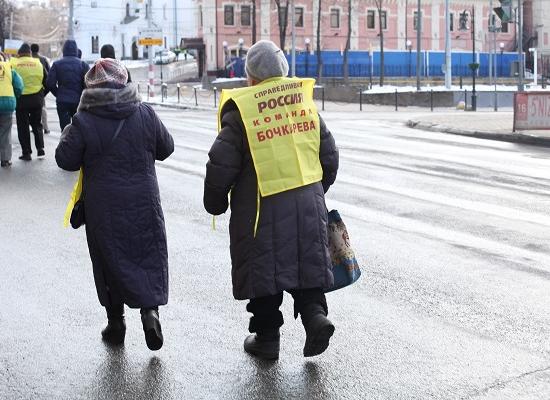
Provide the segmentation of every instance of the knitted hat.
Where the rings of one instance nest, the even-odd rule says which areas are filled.
[[[27,43],[23,43],[20,47],[18,51],[18,55],[29,54],[31,54],[31,49],[29,44]]]
[[[247,54],[245,68],[248,76],[257,80],[260,82],[273,77],[284,77],[288,75],[289,66],[283,51],[276,46],[272,41],[262,40],[250,47]]]
[[[108,58],[115,59],[115,51],[113,46],[109,44],[106,44],[102,46],[100,50],[100,54],[101,58]]]
[[[113,87],[124,87],[128,80],[128,74],[124,65],[117,60],[108,58],[100,58],[89,71],[85,74],[85,83],[88,88],[100,87],[104,86]]]

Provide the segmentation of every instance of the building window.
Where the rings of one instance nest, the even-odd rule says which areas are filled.
[[[298,27],[304,27],[304,8],[302,7],[295,7],[295,26]]]
[[[98,36],[93,36],[91,37],[92,43],[92,47],[91,45],[92,53],[93,54],[98,54],[99,52],[99,41]]]
[[[336,8],[331,8],[330,11],[330,27],[333,28],[339,28],[340,26],[340,10]]]
[[[375,29],[375,11],[373,10],[368,10],[367,13],[367,28],[370,29]]]
[[[279,20],[278,22],[280,27],[287,26],[285,18],[286,14],[286,6],[281,6],[279,9],[279,15],[278,13]]]
[[[130,15],[130,4],[128,3],[126,3],[126,17],[129,17]]]
[[[416,11],[414,12],[413,23],[414,29],[415,31],[418,30],[418,12]]]
[[[509,31],[509,23],[505,22],[502,22],[501,25],[501,32],[504,33],[508,33]]]
[[[468,24],[469,14],[466,12],[461,12],[459,18],[459,30],[463,31],[468,30]]]
[[[224,8],[224,24],[227,25],[234,25],[234,6],[232,5],[225,5]]]
[[[163,19],[166,20],[167,18],[166,8],[166,4],[164,4],[163,7]]]
[[[381,29],[386,30],[387,28],[387,12],[385,11],[380,11],[381,25]]]
[[[241,6],[241,25],[244,26],[250,26],[251,24],[251,7],[248,5],[245,5]]]
[[[451,32],[454,31],[454,13],[450,13],[449,18],[450,21],[449,22],[450,30]]]
[[[96,0],[92,0],[91,3],[91,8],[97,8],[97,2]]]

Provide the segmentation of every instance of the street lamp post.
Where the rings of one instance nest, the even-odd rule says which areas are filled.
[[[244,39],[243,38],[239,38],[238,41],[238,57],[241,58],[242,58],[242,51],[244,43]]]
[[[412,44],[411,40],[407,40],[406,42],[406,46],[409,53],[408,68],[408,75],[410,79],[412,75]]]
[[[162,49],[159,54],[160,56],[160,70],[161,86],[163,82],[163,66],[162,53]]]
[[[244,43],[244,39],[243,38],[239,38],[238,41],[238,56],[239,60],[242,60],[242,51]],[[244,65],[242,71],[240,75],[241,77],[244,76]],[[242,63],[241,64],[242,66]]]
[[[305,74],[306,78],[309,74],[309,70],[308,72],[309,66],[309,60],[310,44],[311,42],[309,38],[306,38],[305,41],[306,54],[305,55]]]
[[[223,41],[222,44],[224,52],[224,74],[226,78],[230,76],[228,76],[228,71],[227,67],[228,63],[228,43],[227,41]]]
[[[499,76],[503,77],[503,55],[505,44],[501,42],[499,45],[500,49],[500,61],[499,70],[500,68]]]

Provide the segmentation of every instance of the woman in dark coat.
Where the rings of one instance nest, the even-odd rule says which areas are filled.
[[[96,288],[100,303],[107,309],[108,325],[102,332],[104,340],[113,344],[123,343],[125,335],[124,304],[132,308],[140,308],[147,346],[153,350],[161,349],[163,341],[157,306],[166,305],[168,298],[168,266],[166,233],[155,169],[155,160],[164,160],[174,151],[173,139],[155,113],[148,105],[142,104],[135,84],[127,84],[126,68],[115,59],[99,59],[85,77],[87,88],[82,95],[78,111],[71,124],[65,128],[56,151],[56,160],[59,167],[69,171],[76,171],[83,167],[84,174],[86,233],[93,269]]]
[[[231,190],[230,247],[232,267],[233,294],[237,300],[250,299],[247,310],[253,314],[248,330],[256,335],[250,335],[245,341],[244,347],[247,352],[261,358],[271,359],[279,357],[279,329],[283,324],[283,316],[279,310],[283,297],[283,291],[289,291],[294,298],[294,316],[300,315],[306,331],[305,357],[323,353],[335,328],[326,317],[328,310],[323,290],[333,285],[327,235],[327,212],[324,195],[335,180],[338,167],[338,152],[334,139],[324,123],[320,119],[320,143],[319,156],[323,174],[322,181],[261,198],[257,231],[254,238],[254,228],[257,216],[258,181],[243,121],[235,103],[231,101],[222,108],[221,129],[209,153],[204,189],[204,207],[210,214],[217,215],[227,212],[228,204],[228,195]],[[271,42],[260,41],[250,48],[247,56],[246,65],[250,86],[270,78],[287,76],[288,65],[283,53]]]

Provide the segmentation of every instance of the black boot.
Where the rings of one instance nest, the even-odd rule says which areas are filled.
[[[123,343],[125,338],[126,328],[124,314],[124,304],[110,307],[106,307],[108,319],[108,323],[106,327],[102,330],[101,334],[104,341],[110,344],[115,345],[119,345]]]
[[[279,357],[280,345],[280,338],[279,329],[266,331],[260,333],[258,332],[247,337],[244,342],[244,350],[248,353],[261,359],[270,360],[276,359]]]
[[[334,332],[335,328],[331,321],[326,316],[326,312],[322,305],[318,304],[307,304],[300,313],[301,317],[306,333],[306,341],[303,351],[304,357],[309,357],[318,355],[324,352],[328,348],[330,339]]]
[[[163,338],[160,321],[159,320],[159,314],[157,308],[141,308],[141,318],[145,335],[146,343],[149,349],[154,351],[160,349],[163,345]]]

